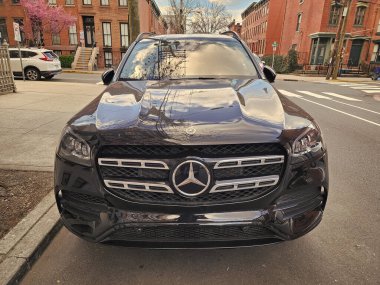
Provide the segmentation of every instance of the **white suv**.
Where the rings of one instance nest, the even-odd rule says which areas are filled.
[[[57,55],[53,51],[45,49],[21,48],[22,61],[25,74],[25,77],[30,80],[40,80],[42,76],[47,79],[53,78],[54,76],[62,71],[61,64]],[[10,56],[11,68],[14,76],[22,76],[22,72],[18,48],[9,48]]]

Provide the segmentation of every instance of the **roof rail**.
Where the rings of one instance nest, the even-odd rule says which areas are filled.
[[[219,34],[224,35],[232,37],[238,40],[240,40],[240,38],[238,34],[236,32],[232,31],[228,30],[230,31],[226,31]]]
[[[149,37],[152,36],[156,35],[156,33],[152,32],[146,32],[144,33],[140,33],[137,37],[135,41],[137,42],[141,41],[141,40]]]

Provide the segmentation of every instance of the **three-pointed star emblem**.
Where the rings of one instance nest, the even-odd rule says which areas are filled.
[[[172,175],[172,179],[173,185],[178,192],[185,196],[190,197],[198,196],[207,190],[211,182],[211,176],[207,166],[200,161],[196,160],[188,160],[179,164],[174,170]]]
[[[195,177],[194,174],[193,162],[188,162],[190,163],[189,167],[189,171],[188,176],[184,181],[177,185],[177,187],[180,187],[188,184],[191,183],[201,186],[203,186],[205,187],[206,185]]]

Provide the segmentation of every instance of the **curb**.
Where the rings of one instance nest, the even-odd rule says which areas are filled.
[[[60,216],[55,206],[54,191],[51,191],[35,208],[12,229],[0,240],[0,285],[4,285],[17,284],[38,258],[49,244],[61,227]]]
[[[64,69],[63,68],[62,73],[70,73],[87,74],[101,74],[105,71],[92,71],[80,70]]]

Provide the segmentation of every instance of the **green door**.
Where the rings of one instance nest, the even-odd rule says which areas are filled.
[[[351,66],[357,66],[359,65],[361,53],[364,41],[365,40],[353,40],[348,63]]]

